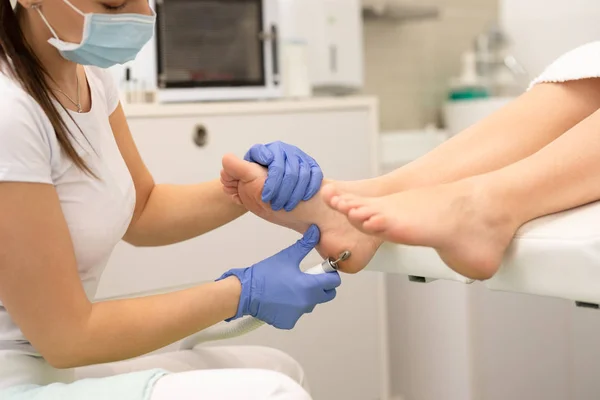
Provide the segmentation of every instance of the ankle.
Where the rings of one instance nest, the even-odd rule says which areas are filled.
[[[519,193],[512,190],[511,185],[505,185],[501,179],[498,179],[490,174],[476,176],[468,179],[470,190],[470,194],[478,205],[478,209],[485,213],[485,217],[492,226],[509,226],[516,229],[528,221],[526,204],[528,199],[523,199]]]

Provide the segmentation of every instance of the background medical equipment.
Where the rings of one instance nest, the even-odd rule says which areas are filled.
[[[506,32],[496,25],[491,25],[489,28],[477,36],[474,41],[473,52],[475,58],[476,70],[477,74],[488,89],[489,95],[499,97],[518,96],[525,90],[530,82],[534,77],[529,74],[513,53],[514,41]]]
[[[127,65],[137,79],[145,82],[145,90],[155,91],[157,102],[184,102],[260,99],[278,98],[282,96],[279,39],[279,20],[277,0],[216,1],[210,0],[187,1],[183,0],[150,0],[157,13],[156,35],[140,53],[135,61]],[[125,73],[125,66],[117,66],[111,69],[120,82]]]
[[[457,134],[510,102],[524,91],[529,83],[530,77],[522,66],[512,53],[512,42],[510,37],[496,25],[493,25],[475,37],[472,49],[463,52],[461,56],[461,70],[460,75],[451,79],[448,85],[448,93],[442,107],[442,124],[451,136]]]
[[[316,94],[346,94],[358,91],[364,87],[364,63],[362,5],[360,0],[279,0],[281,33],[283,38],[288,39],[283,43],[304,44],[308,67],[309,85]],[[284,62],[305,62],[297,56]],[[297,79],[293,74],[290,79]]]
[[[158,97],[159,101],[181,101],[243,99],[250,98],[272,98],[281,96],[279,42],[279,22],[277,0],[234,1],[220,2],[205,0],[191,2],[183,0],[158,0],[155,7],[159,16],[155,45],[156,54]]]
[[[223,2],[208,0],[191,2],[184,0],[150,0],[151,6],[155,7],[157,14],[156,34],[132,63],[111,68],[117,81],[123,83],[121,90],[135,90],[130,97],[134,103],[156,101],[163,103],[207,101],[275,99],[283,97],[311,97],[314,93],[325,95],[355,93],[364,87],[363,21],[360,0],[252,0]],[[135,88],[125,80],[127,67],[138,84]],[[140,95],[141,91],[157,93],[155,97],[146,94]]]
[[[181,348],[191,349],[200,344],[211,341],[229,339],[249,333],[266,324],[262,321],[252,317],[245,317],[238,320],[226,323],[222,323],[206,329],[196,334],[185,339],[181,344]],[[338,263],[348,260],[351,255],[351,251],[345,251],[339,255],[337,259],[329,258],[317,265],[303,272],[314,275],[335,272],[338,268]]]

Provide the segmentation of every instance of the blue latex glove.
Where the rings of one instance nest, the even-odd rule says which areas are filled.
[[[278,141],[264,145],[260,144],[252,147],[243,158],[247,161],[257,163],[268,168],[268,175],[262,193],[263,202],[270,203],[273,210],[278,211],[283,208],[287,211],[293,210],[300,202],[309,200],[319,191],[323,178],[323,174],[319,165],[314,159],[295,146]]]
[[[319,241],[320,233],[317,227],[313,225],[308,229],[303,238],[290,247],[271,257],[248,268],[230,270],[217,280],[225,279],[230,276],[236,276],[242,284],[242,291],[237,313],[230,321],[248,315],[252,316],[268,324],[280,329],[292,329],[303,315],[312,312],[316,305],[328,302],[334,299],[336,295],[336,289],[341,283],[341,278],[337,272],[315,275],[306,274],[300,270],[300,263],[311,251]]]

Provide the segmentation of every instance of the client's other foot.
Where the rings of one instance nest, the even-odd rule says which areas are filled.
[[[449,184],[409,190],[392,195],[376,198],[363,197],[345,193],[334,184],[326,185],[321,191],[324,200],[332,208],[347,216],[348,220],[361,231],[396,243],[434,248],[447,265],[462,275],[474,279],[485,280],[493,276],[499,268],[506,249],[520,225],[500,203],[494,201],[488,193],[481,189],[477,180],[470,179]]]
[[[325,204],[319,194],[307,202],[301,202],[292,212],[280,211],[274,212],[269,204],[262,202],[261,195],[268,172],[260,165],[244,161],[232,155],[226,155],[223,159],[223,165],[224,169],[221,175],[225,191],[236,198],[251,212],[268,221],[294,230],[302,234],[313,224],[317,225],[321,232],[321,240],[316,249],[323,258],[331,257],[335,258],[345,250],[349,250],[353,253],[350,259],[339,264],[340,271],[347,273],[355,273],[361,271],[370,261],[382,242],[379,238],[367,235],[354,228],[348,221],[346,217],[331,209]]]

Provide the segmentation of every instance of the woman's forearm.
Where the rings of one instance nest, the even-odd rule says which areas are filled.
[[[429,153],[409,164],[381,177],[360,184],[365,187],[361,195],[382,196],[413,188],[446,183],[497,170],[532,155],[560,136],[600,108],[600,79],[587,79],[562,83],[539,84],[500,110],[445,142]],[[356,186],[352,186],[352,191],[356,192]]]
[[[210,283],[197,287],[168,294],[132,299],[103,302],[94,304],[84,323],[76,330],[71,330],[72,337],[63,339],[61,348],[56,348],[56,355],[48,360],[57,368],[68,368],[119,361],[143,355],[162,348],[235,315],[237,311],[241,290],[241,284],[237,278],[231,277],[221,281]]]
[[[150,194],[143,210],[131,225],[124,239],[131,244],[138,246],[161,246],[181,242],[202,235],[228,223],[244,214],[246,209],[234,203],[230,197],[224,193],[220,181],[216,180],[195,185],[156,185]]]

